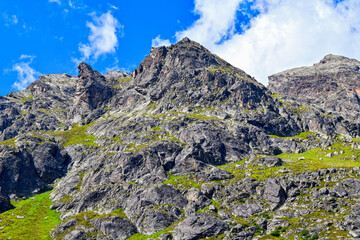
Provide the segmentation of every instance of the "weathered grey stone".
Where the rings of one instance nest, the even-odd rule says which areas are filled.
[[[265,185],[265,190],[264,195],[265,199],[269,201],[269,203],[272,209],[273,210],[281,206],[285,201],[287,197],[287,195],[285,191],[279,183],[279,182],[274,179],[270,178],[271,179],[267,179]]]
[[[259,166],[276,167],[281,166],[283,165],[283,161],[280,158],[276,157],[266,157],[264,158],[260,158],[253,163],[254,165]]]
[[[135,226],[129,221],[123,218],[119,217],[111,217],[107,219],[97,219],[89,221],[91,222],[91,223],[94,227],[113,239],[124,240],[128,238],[137,232],[137,230]]]
[[[192,240],[204,238],[221,234],[228,229],[228,225],[215,216],[211,214],[195,214],[188,217],[177,226],[173,231],[173,235],[175,240]]]
[[[255,214],[258,213],[262,212],[263,209],[261,205],[259,204],[245,204],[243,205],[239,205],[234,209],[233,214],[235,217],[246,218],[250,217]]]
[[[141,190],[132,194],[127,200],[125,204],[125,213],[129,218],[137,227],[140,232],[149,235],[153,234],[168,227],[174,222],[180,219],[182,214],[179,208],[184,208],[188,202],[179,191],[168,185],[160,185],[162,186],[150,188],[146,190]]]

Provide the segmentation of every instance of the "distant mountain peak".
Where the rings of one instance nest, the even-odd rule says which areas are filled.
[[[297,100],[306,104],[314,104],[323,108],[330,112],[335,111],[342,112],[356,119],[359,115],[360,111],[360,106],[359,102],[360,96],[360,62],[357,60],[338,55],[328,54],[320,62],[308,67],[303,67],[287,70],[273,75],[269,77],[269,89],[282,95],[286,95],[296,98]]]

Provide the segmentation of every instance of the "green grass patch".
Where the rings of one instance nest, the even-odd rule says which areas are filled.
[[[344,168],[351,169],[355,167],[360,167],[360,150],[351,149],[351,143],[344,143],[339,141],[328,148],[318,148],[307,151],[303,153],[283,153],[276,156],[284,160],[284,166],[274,167],[253,166],[250,164],[246,168],[245,164],[245,160],[220,166],[218,167],[229,172],[236,177],[228,181],[231,183],[240,179],[246,174],[252,178],[263,180],[272,177],[278,177],[285,176],[289,173],[279,170],[283,169],[287,169],[296,174],[299,173],[314,171],[327,168]],[[301,137],[310,136],[310,132],[297,135]],[[327,154],[337,152],[338,154],[331,157],[326,157]],[[352,159],[355,155],[356,160]]]
[[[60,223],[59,214],[54,210],[50,210],[51,201],[49,198],[50,192],[46,192],[24,200],[11,202],[15,207],[15,208],[0,214],[0,221],[1,219],[0,227],[5,227],[0,230],[0,239],[5,239],[30,240],[51,239],[49,233],[56,225]]]
[[[186,117],[190,118],[194,118],[198,120],[207,121],[211,120],[218,121],[224,121],[221,119],[213,116],[209,116],[197,114],[187,113],[183,113]]]
[[[80,213],[66,220],[67,221],[71,220],[72,219],[76,219],[78,222],[76,224],[65,231],[58,235],[57,235],[55,239],[63,239],[67,234],[75,229],[76,225],[80,225],[84,226],[88,228],[93,228],[95,227],[91,224],[90,220],[95,219],[100,219],[107,218],[111,216],[115,216],[120,217],[127,219],[128,219],[122,208],[120,208],[108,214],[104,214],[100,215],[92,211],[91,211]],[[87,233],[87,237],[90,239],[95,239],[97,234],[100,232],[96,230],[96,231]]]
[[[239,173],[243,173],[243,169],[245,162],[248,159],[244,159],[242,160],[234,163],[230,163],[219,166],[216,166],[219,168],[227,171],[235,175]]]
[[[10,146],[15,148],[17,146],[15,144],[16,138],[17,137],[10,139],[0,142],[0,145],[5,145]]]
[[[73,201],[73,199],[70,195],[66,195],[66,196],[59,200],[59,202],[63,202],[68,203],[72,201]]]
[[[200,188],[203,183],[204,182],[200,182],[192,180],[190,175],[186,175],[178,176],[172,175],[171,173],[167,172],[169,179],[163,182],[162,184],[168,184],[172,185],[176,188],[181,189]]]
[[[130,75],[129,77],[125,77],[118,79],[119,84],[123,84],[124,83],[129,82],[133,79],[132,78]]]
[[[180,115],[184,115],[188,118],[191,118],[204,121],[210,121],[210,120],[222,122],[225,120],[212,116],[203,115],[198,113],[190,113],[184,112],[172,111],[165,114],[165,113],[155,116],[153,114],[152,117],[157,119],[158,120],[162,121],[165,119],[171,120],[175,119]],[[199,112],[201,112],[200,110]]]
[[[294,172],[303,172],[303,170],[307,170],[314,171],[319,169],[335,167],[336,168],[351,168],[360,166],[360,161],[356,160],[357,161],[351,160],[352,156],[360,157],[360,150],[352,150],[350,145],[343,146],[341,142],[338,142],[331,146],[331,149],[327,148],[318,148],[307,151],[303,153],[293,153],[289,154],[283,153],[277,156],[284,160],[288,160],[292,161],[284,165]],[[334,153],[338,151],[339,155],[334,156],[330,158],[325,156],[329,153]],[[345,152],[340,155],[340,150]],[[299,160],[299,158],[306,158],[303,160]]]
[[[24,103],[33,99],[34,97],[35,96],[31,95],[30,96],[22,98],[21,101],[23,103]]]
[[[61,131],[53,132],[49,135],[55,136],[59,136],[62,137],[62,142],[64,147],[71,145],[80,144],[86,145],[87,146],[98,147],[98,144],[95,143],[96,139],[96,137],[88,133],[87,132],[87,128],[94,124],[92,123],[87,125],[81,126],[79,126],[75,124],[72,129],[65,131]]]
[[[141,150],[142,149],[146,148],[150,146],[150,144],[148,143],[141,144],[129,143],[127,148],[123,151],[128,152],[137,152]]]
[[[48,109],[42,108],[40,108],[37,110],[45,114],[50,114],[50,110]]]
[[[309,131],[307,132],[303,132],[297,135],[288,137],[284,137],[273,135],[268,135],[272,138],[288,139],[297,139],[295,138],[302,139],[307,139],[309,136],[313,136],[314,134],[314,133]]]
[[[221,67],[216,68],[210,69],[208,71],[213,74],[218,71],[223,71],[224,72],[229,71],[230,73],[231,69],[232,68],[226,67],[225,69]]]
[[[123,138],[121,137],[114,137],[109,140],[111,140],[115,142],[122,143]]]
[[[277,99],[280,103],[284,104],[284,101],[280,99],[280,95],[278,94],[272,94],[271,96]]]

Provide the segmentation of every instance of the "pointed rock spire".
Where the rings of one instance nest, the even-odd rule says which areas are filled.
[[[69,111],[68,118],[71,122],[76,123],[81,122],[91,114],[93,110],[98,109],[102,105],[106,104],[113,94],[112,88],[106,85],[106,81],[105,77],[98,72],[92,69],[92,67],[84,62],[83,62],[78,65],[79,71],[79,78],[77,82],[76,92],[74,102],[73,108]],[[89,118],[86,122],[91,121]]]

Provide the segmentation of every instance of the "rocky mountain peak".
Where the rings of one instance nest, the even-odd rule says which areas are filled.
[[[143,78],[142,72],[147,69],[152,69],[151,72],[156,73],[154,74],[161,72],[162,68],[167,67],[164,69],[185,69],[189,70],[210,67],[215,68],[220,66],[224,66],[229,67],[230,65],[226,62],[212,53],[204,47],[198,43],[187,38],[185,38],[180,41],[174,45],[167,47],[161,46],[163,47],[153,48],[151,50],[151,54],[145,58],[138,68],[133,73],[133,77]]]
[[[146,56],[144,60],[133,73],[133,79],[132,84],[136,86],[136,90],[147,96],[153,101],[161,101],[162,110],[167,110],[188,104],[199,103],[199,105],[214,105],[213,99],[218,99],[225,102],[227,98],[232,97],[236,95],[238,99],[237,103],[231,107],[257,108],[266,102],[268,98],[267,90],[263,86],[241,70],[232,66],[228,63],[208,50],[198,43],[185,38],[176,44],[166,47],[153,48],[150,55]]]
[[[330,54],[324,57],[319,63],[315,64],[314,65],[314,66],[318,72],[336,73],[343,72],[359,71],[360,67],[360,63],[358,60],[349,58],[342,56]]]
[[[91,66],[83,62],[78,65],[79,71],[79,77],[77,81],[76,90],[73,107],[68,114],[68,118],[70,122],[75,123],[83,122],[89,115],[91,116],[92,111],[96,109],[100,106],[104,106],[107,102],[113,95],[113,89],[109,86],[108,86],[106,78],[98,72],[92,69]]]
[[[98,72],[92,69],[92,67],[84,62],[83,62],[78,65],[79,72],[79,76],[80,80],[87,80],[83,82],[86,83],[91,80],[94,81],[105,81],[105,79],[103,75],[102,75]]]
[[[331,62],[345,62],[351,60],[348,58],[343,56],[331,54],[326,55],[321,61],[320,59],[320,62],[321,64],[325,64]]]
[[[287,70],[273,75],[269,77],[269,89],[282,95],[290,96],[295,98],[299,101],[306,104],[314,104],[323,108],[331,112],[336,111],[341,111],[356,118],[360,112],[360,63],[358,60],[336,55],[329,54],[323,58],[320,62],[308,67],[303,67]]]
[[[87,73],[89,73],[93,71],[92,67],[86,63],[85,62],[81,62],[78,66],[79,72],[79,76],[81,76]]]
[[[324,57],[320,62],[316,63],[312,66],[308,66],[296,68],[291,69],[283,71],[279,73],[272,75],[269,79],[273,76],[281,76],[279,75],[286,76],[311,76],[317,74],[336,74],[340,72],[359,71],[360,67],[360,63],[358,60],[349,58],[342,56],[330,54]]]

